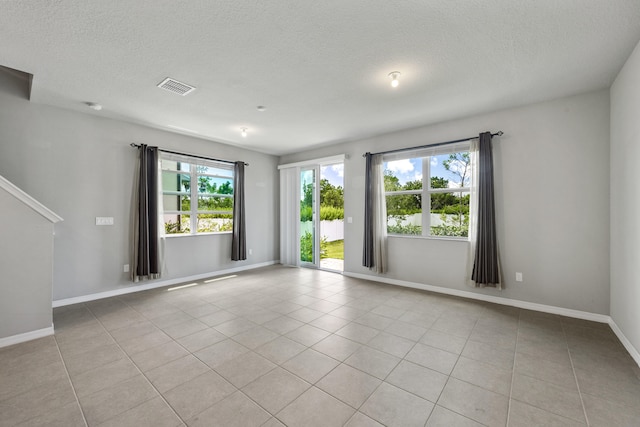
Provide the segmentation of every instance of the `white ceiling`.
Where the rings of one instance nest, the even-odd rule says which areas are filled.
[[[262,1],[234,0],[69,0],[49,1],[1,0],[0,5],[0,64],[34,74],[31,101],[172,130],[170,125],[196,131],[196,136],[275,154],[297,152],[313,146],[349,140],[608,87],[640,38],[640,0],[383,0]],[[167,76],[198,87],[184,98],[155,87]],[[392,90],[387,74],[395,70],[401,71],[400,87]],[[90,111],[83,103],[96,102],[105,106],[101,112]],[[249,128],[246,140],[239,135],[242,126]],[[259,104],[268,107],[263,113],[256,110]]]

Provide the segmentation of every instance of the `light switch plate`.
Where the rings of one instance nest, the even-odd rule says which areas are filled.
[[[96,217],[95,222],[96,225],[98,226],[102,226],[113,225],[114,223],[114,218],[112,217]]]

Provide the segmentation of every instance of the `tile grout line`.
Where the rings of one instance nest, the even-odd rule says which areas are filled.
[[[567,343],[567,350],[569,357],[570,362],[572,371],[580,399],[581,404],[587,427],[591,426],[590,425],[589,419],[587,414],[585,405],[584,401],[578,380],[573,361],[572,353],[569,347],[568,342],[567,335],[564,322],[561,322],[563,333],[565,336],[565,340]]]
[[[276,369],[280,368],[286,372],[291,374],[310,385],[307,389],[297,396],[290,402],[289,402],[275,414],[273,414],[259,403],[245,393],[240,389],[237,390],[240,392],[257,405],[261,408],[273,418],[284,424],[284,421],[277,417],[277,414],[281,412],[289,405],[299,398],[303,394],[315,387],[320,391],[328,395],[351,408],[353,407],[346,402],[316,386],[316,384],[340,366],[343,365],[350,366],[345,364],[344,362],[334,358],[331,356],[314,349],[312,347],[325,339],[330,337],[331,335],[335,335],[335,332],[328,331],[322,328],[317,327],[310,324],[312,322],[317,319],[314,319],[309,322],[302,322],[304,324],[286,333],[292,332],[306,325],[314,327],[329,333],[329,335],[323,338],[319,341],[315,343],[310,346],[308,346],[290,338],[286,337],[286,334],[280,334],[275,331],[271,331],[278,333],[279,337],[284,337],[292,340],[292,341],[305,346],[306,348],[305,350],[301,351],[298,355],[305,351],[307,350],[311,350],[315,351],[336,361],[339,362],[336,366],[319,379],[314,383],[311,383],[292,372],[283,367],[282,364],[289,360],[294,359],[297,355],[293,356],[285,361],[281,364],[275,364],[272,360],[267,359],[276,365],[276,368],[273,369],[262,375],[261,375],[249,383],[250,384],[267,375],[272,372]],[[283,316],[294,320],[301,321],[292,317],[288,316],[289,313],[285,314],[279,313]],[[356,413],[358,413],[358,408],[354,408],[356,412],[347,420],[347,424]],[[321,317],[325,315],[329,315],[330,314],[324,311]],[[344,307],[346,304],[340,304],[340,307]],[[355,342],[345,337],[341,337],[353,342]],[[303,306],[300,308],[308,308],[308,306]],[[282,302],[286,302],[290,300],[282,300]],[[255,352],[255,349],[251,349],[249,350]],[[270,421],[268,419],[263,425]],[[353,323],[353,319],[348,322]],[[258,325],[264,327],[262,323]],[[264,357],[258,353],[256,352],[259,356]],[[335,293],[331,296],[339,294]],[[327,299],[321,299],[323,301]],[[303,295],[308,295],[306,294],[300,294]],[[233,337],[228,337],[231,339]],[[269,344],[266,343],[262,345]],[[357,369],[352,367],[350,368]]]
[[[61,360],[65,370],[66,375],[74,395],[77,404],[81,414],[86,427],[88,427],[88,423],[85,416],[82,406],[79,401],[79,398],[76,392],[75,387],[68,371],[67,366],[58,344],[58,341],[54,333],[53,337],[56,344],[56,347]]]
[[[244,392],[243,393],[242,389],[237,387],[212,367],[209,365],[195,354],[189,350],[176,340],[174,340],[177,344],[181,346],[192,356],[209,368],[211,371],[220,376],[223,380],[227,382],[237,390],[232,393],[231,393],[212,405],[199,412],[195,414],[192,418],[194,418],[206,411],[210,409],[214,406],[223,401],[233,394],[237,392],[238,392],[245,396],[246,397],[272,417],[276,418],[275,417],[275,415],[270,413],[269,411]],[[231,337],[224,334],[227,340],[228,339],[244,347],[248,348],[249,352],[253,352],[257,354],[258,356],[263,357],[263,356],[256,352],[254,350],[247,347],[235,340]],[[276,365],[276,367],[272,369],[261,375],[249,383],[249,384],[268,374],[272,372],[276,369],[280,367],[279,365]],[[213,327],[208,327],[211,329],[215,329],[215,327],[211,326]],[[183,384],[177,385],[174,389],[178,387]],[[243,318],[242,316],[238,316],[239,318]],[[151,319],[147,319],[150,321],[153,323]],[[158,329],[162,330],[162,327]],[[268,359],[271,363],[274,363]],[[204,375],[203,373],[199,376]],[[221,333],[223,332],[217,331]],[[172,362],[168,362],[166,363],[170,363]],[[169,389],[167,392],[170,391]],[[216,344],[211,344],[214,345]],[[165,365],[160,365],[163,366]],[[269,421],[268,419],[267,422]]]
[[[223,401],[230,396],[235,393],[238,392],[245,396],[246,397],[272,417],[277,419],[274,414],[272,414],[265,408],[245,393],[241,390],[243,389],[237,387],[223,376],[217,371],[216,370],[201,359],[194,353],[189,350],[180,343],[175,339],[172,338],[174,337],[170,337],[174,342],[180,346],[192,356],[196,359],[202,363],[213,372],[217,375],[219,375],[222,379],[228,383],[237,390],[234,392],[214,403],[214,404],[195,414],[194,414],[192,418],[196,417],[204,412],[208,410],[217,404]],[[125,304],[149,321],[156,327],[164,333],[167,333],[164,330],[155,324],[152,319],[148,318],[148,317],[141,313],[132,306],[125,301],[121,301]],[[249,352],[253,352],[257,354],[258,356],[263,357],[260,354],[238,342],[231,337],[219,331],[217,332],[219,332],[227,338],[224,338],[232,341],[244,347],[248,348]],[[171,409],[178,417],[183,423],[185,425],[187,424],[186,423],[176,412],[171,405],[167,402],[162,393],[161,393],[156,389],[158,393]],[[268,374],[278,368],[281,365],[276,365],[276,367],[272,369],[255,379],[254,380],[254,381]],[[140,370],[134,362],[130,359],[131,361],[146,379],[146,375],[141,371]],[[182,309],[176,306],[179,310],[184,312],[189,315],[190,314],[187,313]],[[210,326],[209,329],[213,329],[217,331],[214,326]],[[167,362],[166,364],[158,366],[160,367],[172,362]],[[245,318],[241,315],[236,318]],[[227,309],[222,308],[220,309],[228,311]],[[182,384],[175,386],[174,388],[178,387]],[[146,380],[150,383],[151,383],[148,379]],[[313,384],[311,384],[311,387],[313,387]],[[154,388],[156,387],[151,384]],[[262,326],[257,324],[256,324],[258,326]],[[193,316],[190,315],[192,318]],[[167,392],[170,391],[169,389]],[[106,332],[109,333],[109,331]],[[209,303],[212,304],[214,303]],[[216,344],[211,344],[214,345]],[[203,375],[205,374],[200,374]]]
[[[132,359],[129,355],[120,345],[106,328],[102,322],[89,307],[85,305],[86,309],[92,314],[112,340],[122,352],[125,356],[132,364],[150,386],[154,389],[157,394],[164,402],[182,423],[186,427],[186,422],[182,418],[174,409],[160,392],[153,384]],[[116,417],[117,416],[127,412],[140,406],[152,400],[150,399],[145,401],[114,416],[104,421],[105,422]],[[131,308],[139,314],[141,314],[130,306],[126,302],[119,299],[123,303]],[[118,384],[128,380],[128,379],[122,381]]]
[[[457,365],[464,350],[470,339],[470,337],[477,324],[480,317],[478,317],[475,321],[470,333],[467,337],[464,345],[457,359],[455,364],[452,368],[450,373],[447,375],[447,379],[434,404],[434,407],[425,424],[428,423],[429,419],[433,414],[433,412],[438,405],[443,392],[451,380],[453,371]],[[427,330],[419,339],[416,343],[416,346],[420,341],[428,332],[432,330],[433,326],[442,315],[445,312],[443,311],[436,319]],[[443,406],[442,407],[456,414],[465,418],[481,424],[481,423],[466,416]],[[484,307],[482,311],[486,311],[486,307]],[[439,331],[435,330],[435,332],[444,333]],[[407,361],[410,363],[414,363],[415,362]],[[448,333],[447,333],[449,335],[453,335]],[[418,364],[417,364],[419,366],[423,366]],[[426,367],[424,368],[431,369]]]
[[[307,349],[311,349],[320,353],[330,358],[339,362],[337,366],[332,369],[314,383],[312,383],[310,388],[315,387],[322,392],[323,392],[340,402],[355,410],[354,414],[345,422],[348,423],[356,414],[360,412],[360,408],[369,400],[386,380],[386,379],[401,362],[405,360],[405,356],[412,350],[419,341],[420,340],[416,341],[409,351],[403,357],[399,358],[400,360],[388,374],[383,379],[373,376],[373,375],[358,368],[345,363],[346,359],[347,359],[357,352],[360,348],[365,347],[387,354],[391,356],[398,357],[393,355],[382,350],[376,349],[367,345],[369,341],[373,340],[375,337],[365,343],[361,343],[353,340],[347,337],[342,336],[336,334],[337,331],[332,332],[328,331],[331,334],[319,341],[320,342],[329,337],[333,335],[342,338],[360,345],[361,347],[353,353],[347,357],[344,362],[320,351],[316,350],[312,348],[316,343],[311,346],[307,346]],[[348,403],[315,385],[318,383],[324,378],[341,366],[342,364],[350,368],[358,371],[362,373],[370,376],[375,379],[380,380],[380,383],[360,405],[356,409]],[[353,323],[375,329],[378,329],[370,326],[355,322],[355,320],[369,313],[373,313],[373,309],[367,311],[363,314],[361,316],[357,316],[353,319],[344,319],[350,322],[342,327],[345,327]],[[388,384],[398,388],[403,391],[425,400],[429,401],[421,397],[409,391],[408,391],[389,383]],[[289,372],[295,376],[297,376],[296,374],[287,370],[286,368],[279,366],[286,371]],[[379,332],[385,332],[385,329],[380,329],[379,328]],[[345,304],[341,304],[339,308],[347,306]],[[304,324],[313,326],[309,322]],[[330,311],[329,313],[325,313],[325,315],[330,315]],[[390,318],[389,319],[397,320],[399,319]],[[278,420],[283,421],[278,418],[274,415]],[[294,401],[300,397],[298,396]],[[301,378],[305,382],[307,381]],[[387,316],[379,315],[385,317]],[[309,390],[308,388],[305,392]],[[365,413],[364,415],[368,417]],[[290,316],[284,315],[288,317]],[[339,330],[343,328],[337,329]],[[434,405],[435,408],[435,402]]]
[[[201,359],[194,353],[189,350],[176,340],[169,336],[173,341],[180,346],[192,356],[209,368],[213,372],[237,390],[221,399],[217,402],[201,411],[195,414],[194,414],[192,418],[196,417],[204,412],[208,410],[217,404],[223,401],[230,396],[236,392],[240,392],[250,400],[261,408],[268,414],[275,418],[275,415],[272,415],[267,409],[263,407],[257,402],[256,402],[239,388],[237,387],[204,361]],[[152,386],[158,393],[165,402],[182,422],[186,427],[186,422],[182,418],[166,400],[163,394],[159,392],[142,371],[138,367],[130,358],[131,361],[145,378]],[[149,321],[156,327],[164,333],[166,334],[163,329],[156,325],[153,320],[141,313],[125,301],[121,301],[125,304]],[[251,349],[236,341],[231,337],[219,331],[218,331],[227,338],[224,338],[232,341],[247,348],[251,352],[256,352]],[[274,368],[265,373],[256,379],[260,378],[265,375],[266,375],[279,367],[279,365],[276,365],[276,368]],[[158,368],[172,362],[171,361],[157,367]],[[184,312],[184,310],[176,306],[180,311]],[[213,329],[217,331],[212,325],[209,329]],[[239,316],[236,318],[244,318],[243,316]],[[178,387],[183,384],[177,385],[174,389]],[[227,309],[221,308],[223,311]],[[192,317],[192,316],[185,312],[187,314]],[[108,330],[107,333],[110,334]],[[263,357],[257,353],[256,354]],[[122,351],[126,354],[126,352]],[[212,304],[214,303],[209,303]],[[211,344],[214,345],[216,344]],[[200,374],[203,375],[205,374]]]
[[[513,388],[514,380],[515,382],[517,355],[518,344],[518,340],[520,333],[520,323],[522,315],[522,310],[519,310],[518,315],[518,325],[516,335],[516,340],[515,342],[514,353],[512,371],[512,376],[510,386],[508,405],[507,418],[506,426],[508,427],[510,422],[512,401]]]
[[[230,382],[219,373],[214,368],[210,366],[196,355],[187,349],[174,339],[174,340],[177,344],[181,346],[191,355],[207,366],[210,369],[230,384],[235,388],[236,388],[236,392],[239,392],[246,397],[272,417],[278,419],[275,414],[273,414],[268,410],[261,405],[248,395],[242,391],[242,389],[237,387],[232,383]],[[274,363],[275,367],[267,372],[266,372],[258,377],[252,381],[250,382],[253,382],[274,371],[275,369],[280,368],[286,371],[299,378],[298,376],[282,367],[282,366]],[[254,351],[256,349],[252,349],[237,341],[233,339],[233,336],[229,336],[223,333],[226,337],[226,339],[228,339],[244,347],[248,348],[249,351],[254,353],[261,357],[265,357]],[[122,301],[132,309],[140,314],[148,320],[152,322],[156,327],[158,327],[153,321],[153,320],[148,318],[148,317],[141,313],[125,301]],[[289,317],[288,314],[277,313],[281,315],[279,316],[284,316],[291,319],[300,321],[300,320]],[[215,404],[210,407],[209,407],[195,415],[194,416],[194,417],[209,409],[213,406],[220,402],[216,402]],[[228,308],[232,308],[236,305],[229,307],[225,308],[219,307],[223,310],[225,310],[230,312],[234,314],[236,314],[231,311],[228,310]],[[242,318],[250,321],[251,320],[245,318],[242,314],[236,316],[238,317],[236,318]],[[263,324],[259,324],[255,322],[251,321],[253,323],[257,326],[265,327],[261,325]],[[310,322],[300,322],[304,324],[301,327],[305,325],[309,325]],[[314,384],[309,383],[310,385],[309,389],[315,386],[315,382]],[[209,329],[212,329],[217,330],[214,326],[210,326]],[[178,309],[184,312],[182,308],[176,306]],[[278,334],[278,335],[282,337],[286,337],[286,335]],[[311,346],[306,346],[306,349],[311,349]],[[286,302],[289,300],[282,300],[279,302]],[[309,308],[306,306],[301,306],[301,308],[305,308],[305,307]],[[306,294],[300,294],[300,296],[304,295],[308,295]],[[308,383],[309,382],[301,378],[304,381]],[[221,399],[221,401],[227,398],[226,397],[223,399]],[[237,335],[241,334],[242,332],[239,333],[239,334],[235,334]],[[324,314],[322,315],[327,314],[329,313],[323,313]],[[158,329],[162,330],[164,329],[160,328]],[[273,362],[268,359],[266,360],[268,360],[273,363]],[[321,380],[320,379],[316,382],[316,383]],[[217,331],[221,333],[223,332]],[[332,333],[330,332],[330,334],[334,334]],[[294,342],[298,342],[296,341],[294,340]],[[299,343],[303,345],[305,344]],[[306,392],[308,389],[304,391]],[[299,397],[298,395],[296,399]],[[185,312],[187,315],[188,313]],[[292,358],[295,357],[294,355]],[[287,403],[290,404],[291,402]],[[340,305],[343,306],[345,305]],[[295,328],[298,329],[300,328]],[[323,328],[318,328],[321,329]],[[325,353],[320,353],[323,354]]]

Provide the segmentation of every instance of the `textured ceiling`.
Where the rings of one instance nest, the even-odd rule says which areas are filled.
[[[196,136],[276,154],[290,153],[321,144],[339,142],[606,87],[610,85],[640,38],[640,0],[400,0],[249,1],[245,0],[110,0],[1,0],[0,5],[0,64],[33,74],[31,101],[172,130],[171,126],[193,130]],[[197,87],[195,92],[182,97],[155,87],[168,76]],[[391,89],[387,73],[396,70],[402,71],[399,88]],[[96,102],[105,106],[99,113],[87,109],[84,102]],[[247,139],[239,135],[242,126],[249,128]],[[263,113],[256,110],[258,104],[268,107]]]

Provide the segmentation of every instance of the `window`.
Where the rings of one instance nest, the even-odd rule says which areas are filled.
[[[161,153],[162,188],[163,198],[163,215],[166,235],[226,232],[232,231],[233,211],[233,192],[234,186],[233,165],[166,153]]]
[[[388,155],[384,156],[384,178],[387,215],[387,230],[389,234],[431,236],[464,239],[468,238],[471,173],[469,151],[469,143],[463,145],[445,146],[425,151]]]

